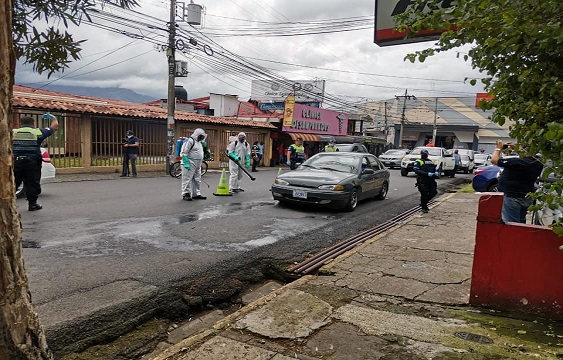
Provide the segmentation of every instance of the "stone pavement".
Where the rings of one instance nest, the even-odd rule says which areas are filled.
[[[460,193],[441,196],[428,214],[417,214],[404,223],[372,239],[323,267],[317,276],[309,275],[284,286],[269,284],[255,292],[259,295],[266,293],[226,318],[215,312],[171,332],[168,341],[160,344],[158,351],[142,358],[158,360],[271,359],[520,359],[526,358],[557,359],[563,357],[563,333],[561,324],[537,318],[527,319],[523,316],[468,306],[477,210],[479,194]]]

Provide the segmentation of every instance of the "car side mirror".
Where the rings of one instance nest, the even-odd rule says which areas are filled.
[[[363,174],[368,175],[372,174],[375,174],[375,171],[374,170],[370,168],[367,168],[363,170],[362,173]]]

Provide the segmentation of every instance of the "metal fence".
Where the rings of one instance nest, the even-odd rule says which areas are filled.
[[[92,148],[91,152],[92,162],[91,166],[120,166],[123,162],[123,144],[125,140],[127,130],[132,130],[136,137],[140,138],[139,156],[137,160],[137,165],[158,164],[164,164],[166,160],[166,144],[167,140],[166,125],[163,121],[139,120],[124,120],[116,118],[92,117]]]

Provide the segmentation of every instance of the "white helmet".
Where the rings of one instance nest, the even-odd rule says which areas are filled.
[[[199,141],[205,141],[207,135],[203,129],[197,127],[191,136],[194,140]]]

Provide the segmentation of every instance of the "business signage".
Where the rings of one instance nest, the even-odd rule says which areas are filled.
[[[346,135],[348,124],[348,114],[336,111],[322,109],[297,103],[293,105],[292,111],[293,117],[291,122],[286,122],[284,117],[284,122],[282,127],[282,131],[289,132],[318,134],[323,135]]]
[[[265,111],[283,110],[286,103],[282,102],[264,102],[259,104],[259,109]],[[301,103],[308,106],[319,107],[319,103],[317,102],[304,102],[306,103]]]
[[[494,99],[494,95],[486,93],[477,93],[476,96],[475,108],[479,108],[481,107],[480,103],[481,101],[488,102],[493,100]]]
[[[377,45],[382,46],[395,45],[434,40],[438,39],[440,35],[443,31],[421,31],[414,35],[414,37],[406,38],[407,32],[399,32],[394,30],[395,24],[393,16],[404,13],[410,5],[416,2],[413,0],[375,0],[375,12],[374,41]],[[454,0],[442,0],[439,5],[443,8],[447,8],[451,7]],[[432,2],[428,0],[426,3]]]
[[[261,102],[266,102],[270,101],[275,102],[284,102],[288,95],[294,96],[296,102],[323,102],[325,82],[326,81],[322,80],[306,81],[308,80],[299,81],[289,80],[285,81],[271,80],[253,80],[251,84],[251,99]]]

